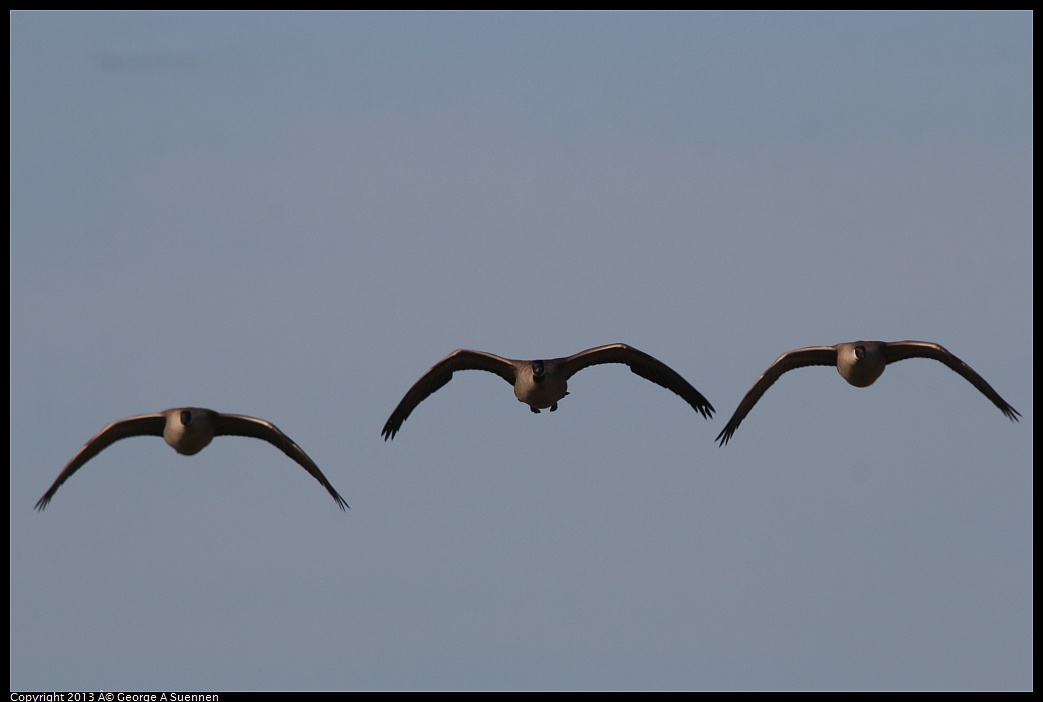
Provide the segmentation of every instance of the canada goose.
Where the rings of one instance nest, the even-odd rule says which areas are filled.
[[[973,369],[942,346],[930,342],[914,341],[883,342],[879,341],[858,341],[830,346],[814,346],[789,351],[780,356],[758,379],[742,400],[726,426],[716,439],[722,446],[726,445],[740,424],[767,389],[785,372],[805,366],[820,365],[824,366],[835,365],[840,375],[850,384],[857,387],[868,387],[880,377],[887,364],[914,357],[930,358],[941,362],[962,376],[987,397],[1011,420],[1018,421],[1019,413],[1012,407]]]
[[[324,486],[343,511],[348,506],[309,456],[294,442],[273,424],[265,420],[247,416],[220,413],[208,409],[191,407],[170,409],[163,412],[128,417],[110,423],[84,445],[63,470],[50,488],[36,504],[34,509],[43,510],[61,485],[89,460],[115,442],[133,436],[162,436],[168,445],[181,455],[194,455],[208,445],[215,436],[233,435],[261,439],[277,447],[303,467]]]
[[[529,405],[532,412],[537,413],[542,409],[556,410],[558,401],[567,395],[567,381],[580,370],[593,365],[611,363],[627,364],[632,372],[677,394],[705,418],[711,418],[714,410],[711,404],[681,376],[665,364],[649,355],[625,344],[617,343],[589,349],[568,357],[545,360],[514,360],[479,351],[460,349],[454,351],[424,374],[409,390],[388,419],[381,432],[385,441],[394,437],[412,411],[425,399],[449,382],[455,372],[462,370],[483,370],[496,374],[513,386],[518,400]]]

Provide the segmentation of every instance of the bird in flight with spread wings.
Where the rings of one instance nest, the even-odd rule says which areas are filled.
[[[533,413],[539,413],[543,409],[556,410],[560,400],[568,394],[567,382],[576,372],[593,365],[615,363],[625,364],[636,374],[677,394],[705,418],[711,418],[715,408],[679,374],[664,363],[645,353],[625,344],[617,343],[589,349],[567,357],[544,360],[512,360],[481,351],[460,349],[453,352],[434,366],[413,385],[392,413],[381,431],[385,441],[394,437],[413,410],[424,400],[449,382],[455,372],[463,370],[483,370],[496,374],[512,386],[518,400],[528,405]]]
[[[1011,406],[972,368],[943,347],[935,343],[922,341],[883,342],[879,341],[856,341],[832,346],[816,346],[797,349],[782,354],[760,377],[743,398],[726,426],[716,439],[722,446],[726,445],[740,424],[760,398],[781,375],[793,369],[808,366],[835,366],[842,377],[850,384],[857,387],[868,387],[878,379],[888,364],[911,358],[927,358],[939,361],[966,379],[1000,409],[1011,420],[1018,421],[1019,413]]]
[[[348,506],[312,460],[299,446],[273,424],[265,420],[247,416],[221,413],[208,409],[191,407],[170,409],[163,412],[128,417],[110,423],[84,445],[66,466],[52,485],[36,504],[35,509],[44,510],[61,485],[87,462],[114,442],[134,436],[160,436],[181,455],[194,455],[207,446],[215,436],[240,436],[261,439],[277,447],[300,465],[328,491],[342,510]]]

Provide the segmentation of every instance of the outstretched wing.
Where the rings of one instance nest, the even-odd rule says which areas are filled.
[[[837,362],[837,352],[834,346],[814,346],[789,351],[783,354],[760,376],[741,401],[728,423],[716,439],[722,447],[726,445],[740,424],[768,388],[784,373],[797,368],[814,365],[835,366]]]
[[[458,349],[439,362],[428,371],[410,388],[386,422],[381,433],[385,441],[394,437],[410,414],[422,401],[447,384],[457,370],[484,370],[497,375],[513,386],[516,378],[514,363],[510,360],[489,353],[463,349]]]
[[[323,485],[340,507],[343,511],[348,505],[334,488],[311,458],[305,453],[303,449],[271,422],[253,417],[229,414],[218,414],[215,419],[215,436],[233,435],[261,439],[275,446],[300,465],[319,482]]]
[[[115,442],[129,437],[142,435],[163,436],[166,419],[164,412],[129,417],[112,422],[106,426],[83,446],[65,467],[51,486],[35,505],[35,510],[44,510],[60,486],[90,459]]]
[[[594,365],[612,363],[626,364],[632,372],[652,382],[677,394],[705,418],[711,418],[715,410],[705,397],[678,373],[664,363],[646,353],[622,343],[616,343],[586,350],[565,358],[553,360],[567,379],[582,369]]]
[[[964,362],[939,344],[929,342],[908,340],[887,343],[884,349],[885,362],[890,363],[914,357],[930,358],[941,362],[963,377],[989,399],[1012,421],[1019,421],[1020,414],[999,395],[980,375]]]

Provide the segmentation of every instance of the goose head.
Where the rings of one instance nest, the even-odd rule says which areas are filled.
[[[539,383],[544,379],[545,368],[543,360],[536,360],[531,362],[533,381]]]

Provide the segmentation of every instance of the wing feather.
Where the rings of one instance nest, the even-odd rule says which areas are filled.
[[[837,352],[834,346],[816,346],[792,350],[783,354],[760,376],[741,401],[728,423],[716,439],[722,447],[726,445],[740,424],[760,398],[782,374],[797,368],[814,365],[835,366],[837,361]]]
[[[381,434],[385,441],[393,439],[406,419],[421,402],[448,383],[456,371],[467,370],[484,370],[498,375],[513,387],[516,379],[515,362],[489,353],[458,348],[426,372],[407,392],[384,425]]]
[[[990,400],[1012,421],[1019,421],[1020,414],[996,392],[988,382],[967,364],[939,344],[931,342],[907,340],[903,341],[887,343],[884,348],[885,361],[889,363],[916,357],[933,359],[939,361],[963,377]]]
[[[678,395],[705,418],[712,418],[714,409],[707,399],[679,374],[667,365],[650,355],[623,343],[616,343],[586,350],[565,358],[555,359],[552,363],[558,364],[566,379],[583,369],[593,365],[613,363],[626,364],[632,372]]]
[[[215,436],[239,436],[259,439],[267,442],[278,448],[285,454],[301,466],[327,490],[343,511],[348,505],[315,463],[302,448],[275,425],[269,421],[249,416],[219,413],[215,419]]]
[[[108,424],[79,450],[65,467],[52,485],[36,504],[35,509],[41,511],[46,507],[60,486],[89,460],[115,442],[130,437],[143,435],[154,436],[162,436],[166,420],[165,413],[154,413],[123,418]]]

